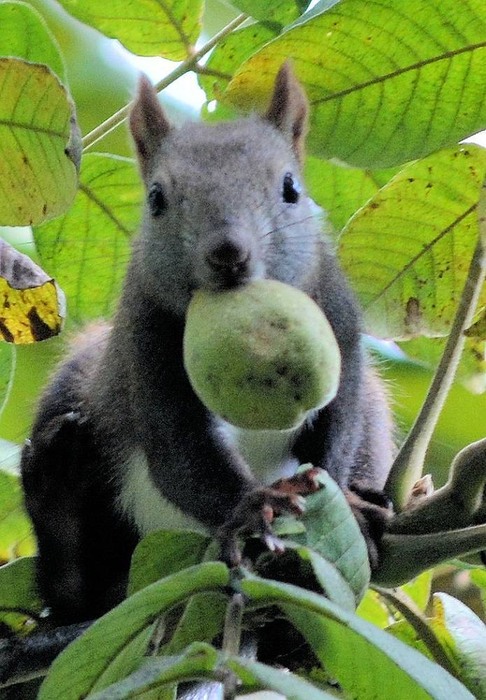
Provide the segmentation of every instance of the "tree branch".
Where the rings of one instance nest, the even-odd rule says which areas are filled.
[[[218,44],[219,41],[243,23],[249,17],[245,14],[241,14],[229,23],[219,32],[212,37],[205,45],[195,52],[187,59],[181,63],[166,77],[157,83],[156,87],[157,91],[161,91],[174,82],[183,75],[190,71],[195,69],[199,60]],[[86,151],[120,125],[127,117],[133,102],[130,102],[107,119],[86,135],[83,139],[83,151]]]

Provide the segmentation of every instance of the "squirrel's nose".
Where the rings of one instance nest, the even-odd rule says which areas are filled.
[[[225,239],[213,245],[206,253],[206,259],[209,266],[215,271],[228,272],[240,270],[246,266],[250,257],[250,250],[240,242],[229,239]]]

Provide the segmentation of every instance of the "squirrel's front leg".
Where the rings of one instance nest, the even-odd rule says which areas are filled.
[[[241,557],[237,541],[240,535],[255,534],[271,549],[280,549],[281,545],[271,532],[271,523],[275,514],[286,512],[301,514],[303,505],[299,495],[264,486],[257,481],[237,448],[232,444],[219,419],[203,405],[192,389],[181,361],[183,324],[170,314],[161,314],[153,318],[145,333],[133,337],[131,368],[138,372],[132,381],[134,432],[148,462],[151,480],[162,496],[186,515],[198,521],[214,534],[221,544],[221,558],[232,566],[238,564]],[[128,427],[121,425],[119,431],[121,435],[127,433]],[[138,316],[142,318],[148,315],[142,308]]]

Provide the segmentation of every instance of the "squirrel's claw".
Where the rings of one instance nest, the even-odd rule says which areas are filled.
[[[276,514],[285,513],[291,513],[298,516],[304,512],[304,499],[295,493],[286,493],[270,487],[259,487],[245,495],[228,520],[217,530],[216,537],[220,544],[220,558],[231,567],[239,565],[241,561],[241,552],[238,542],[238,535],[258,535],[268,549],[275,552],[283,552],[285,548],[283,542],[272,533],[271,524]]]

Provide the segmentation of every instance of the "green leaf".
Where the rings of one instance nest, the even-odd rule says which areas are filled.
[[[103,691],[92,696],[92,700],[121,700],[129,697],[148,698],[148,693],[156,691],[161,692],[170,683],[199,679],[212,679],[221,680],[226,669],[232,670],[240,679],[248,690],[265,688],[277,692],[284,693],[286,697],[298,700],[331,700],[334,696],[316,687],[288,671],[275,669],[255,661],[239,657],[226,657],[207,644],[199,643],[191,645],[182,656],[149,659],[143,667],[121,682]],[[157,694],[152,697],[162,697]]]
[[[137,546],[132,557],[128,588],[128,596],[164,577],[200,563],[204,560],[211,538],[196,532],[186,531],[157,531],[146,536]],[[217,592],[196,594],[190,598],[169,642],[163,648],[164,654],[180,653],[192,641],[210,641],[222,631],[227,604],[227,597]]]
[[[364,594],[370,580],[370,570],[367,547],[361,531],[343,492],[327,472],[322,472],[318,478],[322,488],[306,498],[306,507],[302,516],[294,522],[303,529],[293,531],[289,524],[293,518],[277,519],[275,531],[285,539],[285,534],[290,533],[291,539],[288,544],[294,550],[278,557],[274,555],[264,555],[258,563],[261,575],[280,580],[292,580],[278,573],[288,565],[289,571],[302,569],[301,576],[304,581],[307,577],[305,562],[309,564],[317,581],[331,600],[347,609],[353,610]],[[298,553],[301,559],[300,563],[295,561],[294,552]]]
[[[486,333],[481,337],[467,337],[459,365],[456,374],[456,381],[461,382],[474,393],[483,393],[486,388],[486,349]],[[429,338],[419,337],[400,342],[400,346],[408,357],[425,365],[430,368],[435,368],[443,354],[447,338]]]
[[[486,570],[482,567],[478,567],[470,572],[470,577],[472,581],[475,585],[479,587],[482,602],[484,607],[486,607]]]
[[[233,0],[232,4],[245,13],[250,15],[257,20],[279,26],[285,25],[289,24],[298,18],[306,9],[309,4],[309,0],[272,0],[272,3],[267,0]]]
[[[286,548],[285,552],[277,554],[266,552],[259,557],[254,568],[255,572],[262,577],[297,584],[311,590],[317,590],[314,585],[317,583],[324,595],[337,605],[347,610],[354,611],[356,607],[355,594],[348,583],[335,565],[328,561],[311,549],[284,538]]]
[[[0,3],[0,56],[15,56],[33,63],[39,63],[46,64],[62,81],[66,82],[64,62],[57,42],[41,15],[33,8],[22,2],[15,2],[5,1]]]
[[[37,616],[42,610],[44,606],[36,592],[35,579],[35,557],[22,557],[0,567],[0,621],[20,631],[26,619]]]
[[[14,345],[3,342],[0,342],[0,416],[8,400],[12,384],[15,368],[15,357],[16,357]]]
[[[236,69],[258,49],[276,36],[276,31],[263,24],[256,23],[230,33],[218,43],[205,65],[206,72],[198,75],[199,84],[205,92],[208,101],[218,99],[222,96]]]
[[[128,586],[128,596],[160,579],[194,565],[201,563],[211,540],[208,536],[196,532],[186,531],[163,530],[149,534],[138,544],[133,553]]]
[[[316,577],[326,596],[337,605],[347,610],[354,611],[356,607],[356,592],[347,581],[339,568],[338,563],[334,565],[311,549],[304,547],[298,547],[297,550],[302,559],[309,562]],[[359,597],[363,593],[359,590]]]
[[[340,231],[356,211],[360,208],[372,197],[376,195],[379,190],[397,172],[396,168],[383,171],[360,170],[310,156],[306,159],[304,173],[306,182],[310,195],[326,212],[326,216],[336,231]]]
[[[129,640],[110,662],[103,674],[103,687],[116,683],[138,669],[147,657],[147,649],[157,623],[155,623],[140,630],[133,638]]]
[[[98,0],[60,0],[60,4],[76,18],[92,26],[110,38],[118,39],[128,50],[136,54],[147,56],[162,56],[168,59],[180,61],[191,55],[201,28],[201,19],[203,4],[202,0],[131,0],[114,2],[107,5],[100,4]]]
[[[422,654],[431,660],[433,660],[433,656],[425,644],[422,640],[413,626],[402,618],[396,622],[387,627],[386,631],[397,639],[420,652]]]
[[[0,200],[0,223],[16,226],[35,224],[59,215],[68,208],[74,197],[77,186],[76,164],[80,151],[80,137],[75,120],[73,106],[65,89],[54,74],[44,65],[28,63],[16,58],[0,58],[0,179],[2,183],[2,196]]]
[[[66,293],[70,315],[78,320],[97,318],[109,314],[119,293],[130,251],[130,240],[138,226],[140,217],[141,185],[137,171],[131,159],[101,154],[89,154],[83,158],[79,191],[72,207],[64,216],[34,229],[35,242],[43,265],[55,277]]]
[[[35,615],[41,612],[43,604],[35,590],[35,557],[22,557],[0,567],[0,613],[11,612],[16,610]]]
[[[170,641],[163,650],[164,654],[181,653],[191,642],[202,641],[212,642],[223,630],[228,601],[226,596],[219,592],[210,592],[193,595],[188,602],[174,633]]]
[[[112,683],[114,679],[111,667],[130,643],[165,612],[189,597],[194,593],[221,589],[229,583],[229,575],[227,567],[220,563],[206,563],[180,572],[151,585],[136,593],[97,621],[77,640],[72,644],[56,659],[40,690],[39,700],[77,700],[87,694],[103,688]]]
[[[277,604],[304,636],[325,668],[339,683],[346,695],[364,700],[411,700],[427,699],[444,700],[472,700],[473,696],[458,681],[437,665],[368,622],[336,606],[323,597],[290,585],[249,577],[242,581],[242,589],[253,601],[266,605]]]
[[[403,592],[413,600],[420,610],[425,611],[429,603],[432,584],[433,572],[430,570],[422,573],[407,583],[400,587]]]
[[[340,240],[340,255],[341,263],[364,308],[367,328],[375,335],[388,338],[406,338],[421,334],[431,336],[448,334],[465,279],[478,235],[477,202],[486,170],[486,151],[480,147],[468,145],[441,152],[407,166],[353,217],[343,231]]]
[[[245,108],[264,105],[278,69],[287,58],[291,58],[296,73],[306,89],[312,108],[309,148],[312,153],[328,158],[335,157],[360,167],[388,167],[421,157],[452,144],[486,126],[486,109],[480,84],[486,70],[484,44],[486,28],[486,12],[483,0],[470,0],[465,4],[450,0],[408,0],[406,8],[395,0],[376,0],[372,3],[361,0],[343,0],[326,11],[306,17],[264,47],[243,65],[229,86],[226,96],[230,102]]]
[[[6,471],[0,470],[0,561],[7,562],[14,556],[31,555],[35,549],[32,533],[32,528],[23,508],[23,495],[19,477]]]
[[[486,627],[483,621],[460,601],[445,593],[437,593],[433,595],[434,607],[434,615],[431,624],[437,636],[452,659],[460,668],[460,678],[478,700],[486,700]]]
[[[276,669],[253,660],[240,657],[230,657],[227,662],[228,667],[236,673],[245,685],[255,685],[257,690],[262,687],[277,693],[281,693],[284,697],[297,700],[335,700],[336,696],[312,685],[311,683],[284,669]]]
[[[383,629],[387,628],[390,623],[390,613],[388,609],[377,592],[369,588],[356,610],[356,614],[363,619],[366,620]]]
[[[188,648],[185,653],[180,656],[174,656],[150,659],[138,670],[120,682],[106,689],[91,696],[92,700],[121,700],[125,698],[134,697],[146,699],[152,691],[157,691],[153,698],[165,698],[165,695],[159,695],[168,684],[199,678],[212,678],[220,665],[220,658],[217,651],[212,647],[203,643],[197,643]]]
[[[354,593],[357,603],[361,599],[369,583],[370,571],[367,547],[356,520],[346,499],[343,492],[326,471],[318,477],[323,486],[320,490],[306,498],[306,509],[301,519],[306,529],[305,545],[314,550],[326,560],[334,564]]]

